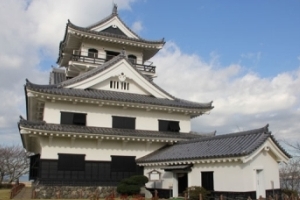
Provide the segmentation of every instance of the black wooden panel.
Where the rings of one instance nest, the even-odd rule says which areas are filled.
[[[65,112],[61,112],[61,124],[74,125],[84,125],[82,126],[86,125],[86,113],[79,113]]]
[[[201,177],[202,181],[201,179],[202,187],[203,187],[207,190],[210,191],[214,191],[214,183],[213,172],[201,172]]]
[[[159,131],[166,131],[179,132],[180,130],[179,121],[174,121],[162,120],[158,120],[159,122]]]
[[[73,123],[73,117],[74,113],[66,112],[61,112],[61,124],[67,124],[72,125]]]
[[[40,154],[35,154],[37,155],[30,156],[30,160],[29,175],[29,180],[31,180],[35,179],[39,177],[39,173],[40,159]]]
[[[135,156],[111,156],[112,160],[111,165],[111,171],[114,172],[132,172],[136,171],[136,167]]]
[[[58,170],[61,171],[67,171],[65,170],[74,171],[83,171],[85,168],[85,155],[77,154],[58,154],[59,157],[58,162]]]
[[[169,124],[169,131],[175,132],[179,132],[180,131],[179,122],[177,121],[170,121]]]
[[[163,120],[158,120],[159,122],[159,131],[168,131],[169,123],[169,121]]]
[[[125,117],[123,117],[113,116],[113,122],[112,126],[113,128],[130,129],[135,129],[135,118]]]
[[[40,170],[42,175],[39,180],[42,183],[47,185],[56,184],[85,185],[89,185],[108,186],[115,186],[121,179],[128,178],[133,175],[143,175],[143,168],[138,166],[134,163],[136,165],[129,167],[124,167],[128,170],[135,169],[129,172],[124,172],[123,170],[112,172],[111,169],[111,162],[105,161],[84,161],[84,171],[64,170],[62,171],[58,169],[59,164],[59,160],[46,160],[40,159]],[[134,157],[130,157],[126,159],[133,164]],[[58,155],[63,155],[62,153]],[[124,166],[124,163],[121,164]]]

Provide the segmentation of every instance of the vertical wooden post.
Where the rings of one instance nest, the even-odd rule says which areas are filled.
[[[223,195],[221,194],[220,196],[220,200],[223,200]]]
[[[200,192],[199,196],[199,200],[204,200],[202,198],[202,194]]]
[[[187,200],[187,192],[185,192],[184,195],[184,199]]]
[[[155,197],[154,195],[155,198],[153,199],[158,200],[158,191],[156,190],[154,191]]]

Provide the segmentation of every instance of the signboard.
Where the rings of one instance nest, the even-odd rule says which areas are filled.
[[[159,172],[155,170],[154,170],[150,172],[149,173],[149,180],[152,181],[156,181],[160,180],[160,172]]]

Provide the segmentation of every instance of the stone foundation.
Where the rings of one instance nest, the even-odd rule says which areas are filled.
[[[113,192],[116,196],[116,187],[105,186],[101,187],[93,186],[53,186],[43,185],[33,186],[33,198],[36,199],[89,199],[104,198],[112,194]]]

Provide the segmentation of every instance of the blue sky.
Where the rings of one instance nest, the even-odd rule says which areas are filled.
[[[300,42],[300,1],[238,1],[234,0],[224,1],[188,1],[183,3],[183,1],[155,1],[138,2],[132,5],[132,15],[127,11],[121,12],[126,21],[141,20],[145,25],[145,29],[141,31],[141,35],[147,38],[159,38],[164,37],[168,40],[175,41],[182,51],[190,54],[194,53],[200,55],[203,59],[208,60],[212,52],[218,54],[220,61],[225,65],[233,63],[240,63],[264,77],[268,77],[287,70],[291,70],[299,66]]]
[[[218,0],[204,1],[194,0],[186,1],[130,0],[114,0],[118,5],[119,15],[125,23],[142,37],[148,39],[160,39],[164,37],[166,41],[166,45],[156,56],[151,59],[157,67],[158,77],[155,82],[167,91],[178,97],[199,102],[207,102],[212,100],[215,107],[209,115],[202,116],[193,120],[192,125],[193,130],[200,132],[207,132],[216,130],[220,134],[262,127],[268,123],[271,130],[278,140],[295,142],[300,141],[299,133],[300,103],[300,0],[278,1],[261,1],[257,0],[247,1],[230,0],[224,1]],[[62,1],[46,0],[13,0],[9,1],[0,0],[0,24],[3,28],[0,32],[1,53],[0,58],[0,91],[2,95],[2,105],[0,105],[0,134],[2,139],[0,143],[21,143],[16,123],[19,115],[26,116],[26,111],[23,86],[26,78],[35,83],[47,84],[51,65],[56,66],[59,42],[63,39],[66,23],[69,18],[75,25],[87,26],[102,19],[111,13],[113,0],[66,0]]]

